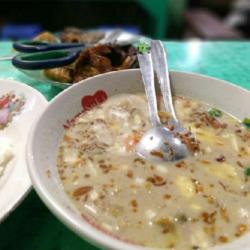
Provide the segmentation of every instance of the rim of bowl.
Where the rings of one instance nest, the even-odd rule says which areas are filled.
[[[26,148],[26,159],[31,180],[34,188],[37,193],[41,199],[46,205],[53,214],[68,227],[78,235],[82,238],[95,245],[99,247],[117,250],[136,250],[157,249],[155,248],[145,247],[126,242],[113,236],[101,231],[92,225],[84,219],[82,220],[84,227],[78,223],[77,219],[72,217],[68,212],[66,208],[57,203],[57,199],[53,197],[41,180],[37,174],[35,166],[34,158],[32,154],[32,143],[34,139],[34,134],[37,125],[44,114],[50,107],[53,103],[64,96],[66,92],[70,92],[72,88],[76,88],[80,84],[85,84],[86,82],[95,80],[96,78],[107,77],[114,74],[127,74],[133,71],[139,72],[139,69],[128,69],[119,71],[109,72],[86,79],[79,82],[66,89],[61,92],[50,101],[49,104],[34,122],[31,129],[30,134]],[[208,76],[200,74],[180,71],[169,71],[173,74],[179,74],[193,76],[197,76],[201,78],[211,79],[222,82],[220,84],[229,84],[232,86],[250,94],[250,91],[242,87],[236,85],[230,82],[213,77]],[[218,249],[224,249],[223,245],[222,247]],[[219,246],[215,246],[216,249]]]

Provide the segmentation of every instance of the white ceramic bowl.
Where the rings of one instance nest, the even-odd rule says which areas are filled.
[[[57,172],[56,161],[57,148],[64,129],[63,124],[82,110],[82,97],[88,95],[93,95],[87,99],[94,103],[101,96],[94,95],[98,90],[102,90],[109,96],[119,93],[130,93],[143,91],[143,86],[139,70],[127,70],[125,71],[113,72],[97,76],[83,81],[62,92],[58,96],[53,99],[33,127],[27,147],[27,158],[30,174],[34,187],[41,198],[53,213],[64,223],[83,238],[104,249],[127,250],[133,250],[146,249],[119,240],[104,233],[95,228],[82,218],[80,214],[73,206],[64,192]],[[171,72],[171,80],[173,88],[173,92],[179,95],[186,95],[209,103],[231,114],[240,119],[250,116],[250,92],[248,91],[223,81],[199,75],[177,72]],[[250,248],[250,234],[248,234],[238,240],[214,249],[227,250],[233,250],[238,249],[245,250]]]

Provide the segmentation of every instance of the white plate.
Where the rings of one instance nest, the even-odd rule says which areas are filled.
[[[8,138],[13,146],[14,156],[5,169],[3,176],[0,177],[0,222],[12,211],[14,210],[28,192],[31,187],[31,183],[26,166],[25,155],[26,144],[32,123],[36,118],[44,109],[47,105],[46,99],[37,91],[29,86],[16,81],[0,79],[0,96],[11,91],[18,95],[24,95],[26,100],[21,112],[15,116],[10,124],[4,129],[0,131],[0,137]]]

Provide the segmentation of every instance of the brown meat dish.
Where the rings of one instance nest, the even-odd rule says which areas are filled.
[[[38,41],[40,41],[52,43],[57,43],[58,41],[57,37],[53,34],[51,32],[45,31],[39,34],[35,37],[34,36],[33,40]]]
[[[61,34],[59,38],[51,32],[44,32],[35,37],[34,40],[41,41],[46,41],[52,43],[83,43],[87,44],[88,48],[83,49],[78,58],[74,63],[62,67],[49,69],[45,69],[44,72],[45,76],[52,80],[64,83],[75,83],[87,78],[103,73],[113,71],[138,67],[138,62],[136,56],[136,49],[132,45],[120,46],[122,45],[106,44],[93,45],[89,48],[90,44],[95,44],[101,40],[105,36],[105,32],[93,31],[84,31],[77,28],[72,27],[70,28],[65,28]]]
[[[59,81],[60,82],[75,83],[87,78],[103,73],[113,71],[132,68],[138,67],[138,62],[136,56],[136,50],[133,46],[129,45],[125,46],[114,45],[114,44],[110,45],[97,45],[83,50],[80,54],[77,60],[71,65],[59,68],[49,69],[44,72],[46,76],[53,80]]]
[[[73,74],[74,70],[74,66],[72,63],[71,65],[62,67],[49,69],[45,69],[44,72],[45,76],[52,80],[57,81],[64,83],[71,83],[72,81]]]
[[[73,28],[65,28],[61,34],[59,38],[54,34],[48,31],[45,31],[39,34],[35,37],[34,36],[33,40],[50,42],[51,43],[60,43],[58,42],[65,43],[79,43],[94,44],[100,41],[105,35],[105,33],[100,31],[85,31],[77,28],[71,27]]]
[[[103,32],[93,31],[88,31],[88,32],[80,30],[81,29],[75,28],[65,28],[60,37],[61,42],[65,42],[70,43],[75,42],[91,44],[97,43],[99,41],[103,38],[105,34]]]

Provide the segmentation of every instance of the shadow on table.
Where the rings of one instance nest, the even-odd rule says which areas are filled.
[[[69,230],[60,222],[50,212],[40,200],[36,193],[32,190],[28,196],[23,202],[0,226],[0,250],[72,250],[98,250],[98,249],[79,238],[79,237]]]

